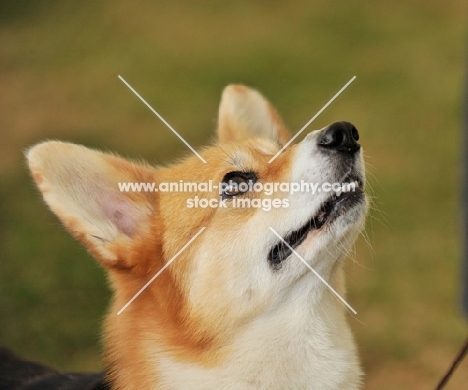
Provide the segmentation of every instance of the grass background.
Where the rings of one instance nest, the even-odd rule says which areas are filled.
[[[348,262],[349,300],[358,312],[357,320],[350,318],[366,370],[366,389],[432,389],[466,336],[466,321],[461,317],[459,304],[461,239],[459,213],[461,129],[468,3],[461,0],[396,0],[392,2],[266,1],[224,1],[174,2],[142,0],[50,1],[2,0],[0,6],[0,342],[23,355],[67,370],[96,370],[100,368],[100,325],[110,296],[102,270],[78,243],[73,240],[46,208],[28,176],[22,154],[25,148],[43,139],[54,138],[118,152],[124,156],[144,158],[153,163],[165,163],[187,152],[186,147],[116,78],[120,73],[196,148],[212,140],[221,88],[230,83],[243,83],[258,88],[273,102],[293,132],[306,122],[355,74],[354,82],[311,126],[318,129],[335,120],[350,120],[359,128],[366,153],[374,202],[367,227],[369,245],[361,238],[356,247],[356,263]],[[468,389],[468,361],[464,362],[447,389]]]

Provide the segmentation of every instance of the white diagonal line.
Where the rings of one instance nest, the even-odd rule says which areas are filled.
[[[310,120],[287,142],[268,162],[269,163],[276,159],[277,156],[294,141],[294,139],[298,137],[302,132],[304,130],[327,108],[354,80],[357,76],[353,76],[346,84],[346,85],[341,88]]]
[[[207,227],[202,227],[199,232],[188,241],[159,271],[136,293],[133,297],[116,315],[120,315],[138,296],[157,278],[175,259],[194,241],[206,228]]]
[[[324,279],[305,261],[287,242],[271,227],[269,227],[269,228],[280,240],[284,242],[289,249],[311,270],[328,288],[342,303],[356,315],[357,313],[338,293],[332,286],[330,286],[328,282]]]
[[[200,154],[196,152],[194,148],[171,126],[157,111],[153,109],[139,93],[132,87],[119,75],[118,74],[118,77],[136,96],[155,114],[173,133],[192,151],[203,163],[207,163],[206,162]]]

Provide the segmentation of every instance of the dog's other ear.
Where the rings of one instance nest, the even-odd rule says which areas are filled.
[[[291,138],[284,126],[280,117],[270,103],[258,92],[245,86],[237,85],[230,85],[225,88],[223,92],[219,109],[218,132],[219,141],[222,143],[234,141],[243,141],[249,138],[265,138],[273,141],[282,146]]]
[[[26,154],[30,170],[35,181],[43,195],[45,201],[70,232],[87,247],[90,252],[107,267],[118,269],[139,269],[144,266],[145,255],[142,243],[143,237],[147,238],[150,226],[154,221],[154,193],[146,192],[120,192],[119,183],[134,183],[153,182],[156,170],[147,166],[135,164],[121,158],[85,148],[78,145],[53,141],[49,141],[37,145],[28,150]]]

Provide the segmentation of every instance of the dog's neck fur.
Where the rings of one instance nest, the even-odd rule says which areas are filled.
[[[310,295],[311,285],[319,282],[311,272],[303,276],[286,295],[274,303],[268,311],[241,327],[239,331],[230,336],[230,342],[224,345],[208,360],[200,355],[199,363],[193,352],[187,361],[179,359],[170,346],[154,337],[158,329],[146,330],[152,321],[140,322],[145,327],[135,328],[137,324],[131,320],[132,315],[128,313],[127,328],[121,328],[119,333],[112,333],[114,326],[107,338],[107,359],[110,367],[109,376],[114,388],[167,390],[180,389],[200,390],[205,389],[287,389],[359,389],[361,372],[352,336],[345,317],[345,309],[324,286],[320,295]],[[121,344],[116,340],[123,337],[131,337],[134,342],[131,350],[119,351],[114,348]],[[341,265],[336,265],[332,285],[340,289],[342,272]],[[115,316],[114,310],[109,316]]]

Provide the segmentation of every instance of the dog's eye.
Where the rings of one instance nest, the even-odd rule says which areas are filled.
[[[229,181],[223,192],[225,195],[230,196],[235,196],[245,192],[248,190],[248,182],[243,178],[239,176],[238,176],[229,180]]]
[[[256,180],[256,175],[251,172],[233,172],[226,174],[222,181],[222,192],[221,194],[223,198],[228,198],[233,197],[244,194],[249,191],[252,187]]]

